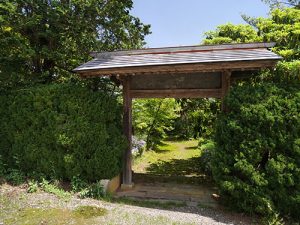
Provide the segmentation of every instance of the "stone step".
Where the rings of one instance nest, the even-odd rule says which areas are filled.
[[[147,195],[134,193],[135,194],[129,195],[118,195],[114,197],[118,198],[123,197],[130,199],[142,201],[152,201],[167,202],[184,203],[188,206],[195,207],[205,207],[212,208],[216,209],[220,207],[217,202],[213,201],[207,201],[196,199],[190,198],[192,199],[188,199],[182,196],[181,198],[166,198],[166,196],[155,196],[157,197]]]
[[[186,186],[183,188],[179,185],[175,187],[165,187],[156,185],[152,187],[150,186],[144,186],[141,184],[136,184],[132,190],[122,191],[118,191],[115,195],[115,197],[138,198],[138,199],[155,200],[179,201],[190,203],[190,202],[196,202],[201,205],[205,205],[209,207],[217,208],[218,204],[216,200],[211,196],[214,194],[214,190],[211,190],[204,187],[204,191],[201,187],[195,188],[197,187],[192,187]]]

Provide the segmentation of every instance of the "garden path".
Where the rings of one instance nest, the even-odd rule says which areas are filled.
[[[122,197],[128,197],[142,199],[153,199],[163,201],[180,201],[184,202],[188,205],[194,206],[201,205],[207,207],[218,208],[219,204],[214,197],[217,193],[217,189],[215,188],[211,179],[202,172],[199,165],[199,157],[202,151],[197,147],[198,143],[195,139],[189,141],[167,141],[162,143],[157,150],[145,152],[142,156],[134,161],[134,173],[133,180],[135,184],[134,188],[132,190],[124,191],[119,191],[115,196]]]

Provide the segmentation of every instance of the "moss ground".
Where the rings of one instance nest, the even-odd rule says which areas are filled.
[[[75,195],[67,201],[54,194],[46,193],[41,190],[34,193],[27,193],[25,188],[21,186],[11,186],[3,183],[0,187],[0,224],[11,225],[39,225],[43,224],[52,225],[66,225],[70,224],[74,225],[123,224],[169,224],[196,224],[192,222],[186,222],[173,220],[170,216],[156,215],[148,215],[149,208],[162,209],[173,209],[177,207],[185,207],[182,204],[167,202],[166,203],[142,201],[137,201],[122,199],[113,203],[109,203],[101,200],[85,199],[78,199]],[[129,208],[139,206],[138,208],[132,209]],[[145,210],[141,209],[145,207]]]
[[[59,225],[66,224],[95,224],[95,219],[107,214],[107,210],[103,208],[94,206],[78,206],[73,209],[65,208],[58,208],[48,207],[46,202],[34,207],[33,205],[28,204],[28,200],[29,196],[32,197],[36,194],[29,195],[22,193],[17,193],[15,190],[14,195],[8,194],[0,194],[0,224],[2,223],[6,225],[24,225],[47,224]]]
[[[201,151],[198,147],[198,140],[190,140],[188,141],[165,141],[161,144],[157,150],[146,151],[143,155],[139,158],[134,159],[133,167],[134,173],[144,173],[156,175],[162,175],[171,176],[176,175],[189,176],[198,175],[202,173],[199,169],[199,156],[201,155]]]

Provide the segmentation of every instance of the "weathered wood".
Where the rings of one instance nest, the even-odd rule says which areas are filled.
[[[130,75],[149,74],[153,73],[160,74],[172,73],[195,72],[193,73],[202,72],[222,71],[227,70],[235,71],[250,70],[259,70],[265,68],[272,68],[276,64],[278,60],[251,60],[247,61],[241,61],[210,63],[203,63],[199,64],[195,63],[175,65],[160,65],[152,66],[134,67],[116,68],[96,70],[82,71],[77,72],[83,77],[105,76],[118,75]]]
[[[128,145],[124,153],[123,168],[123,180],[122,185],[126,186],[127,187],[132,185],[132,155],[131,151],[132,145],[132,99],[130,96],[130,77],[125,77],[122,79],[123,91],[123,125],[124,133],[126,137],[128,144]]]
[[[221,88],[221,73],[216,72],[212,73],[185,73],[161,75],[153,74],[145,74],[133,76],[131,82],[131,90],[151,90],[156,89],[154,90],[177,89],[212,89]]]
[[[131,90],[130,93],[131,98],[207,98],[212,97],[217,98],[221,98],[222,94],[222,89],[173,89],[169,90]]]
[[[224,99],[229,90],[230,86],[230,83],[231,71],[227,70],[222,73],[222,95],[221,93],[222,99],[222,111],[226,112],[227,110],[227,108],[225,104],[224,103]]]
[[[259,73],[259,71],[251,71],[246,70],[242,71],[235,71],[231,73],[231,77],[230,78],[232,82],[232,79],[240,80],[241,79],[248,79]]]

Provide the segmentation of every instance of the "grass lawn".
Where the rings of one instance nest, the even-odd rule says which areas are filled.
[[[179,218],[174,219],[162,210],[156,209],[144,209],[142,207],[150,207],[157,206],[155,202],[142,205],[140,207],[136,207],[134,202],[123,201],[125,203],[110,203],[99,200],[87,199],[78,199],[75,195],[67,201],[52,194],[49,194],[42,191],[35,193],[26,193],[24,189],[17,187],[13,187],[3,184],[5,185],[0,186],[0,224],[11,225],[38,225],[42,224],[53,225],[65,225],[69,224],[80,225],[92,225],[105,224],[109,225],[122,224],[141,224],[145,225],[160,224],[195,224],[196,215],[192,217],[191,222],[186,222]],[[178,207],[175,205],[170,205],[170,207]]]
[[[32,193],[27,193],[25,184],[18,186],[13,186],[6,184],[0,184],[0,224],[11,225],[39,225],[43,224],[52,225],[96,225],[101,224],[110,225],[129,225],[127,224],[156,225],[164,224],[169,225],[188,225],[205,224],[209,225],[216,224],[251,224],[252,219],[241,215],[234,214],[221,210],[213,210],[200,206],[187,206],[183,204],[168,202],[163,203],[155,201],[140,201],[128,199],[121,199],[117,201],[110,202],[101,200],[89,199],[80,199],[76,194],[72,194],[71,198],[66,199],[55,194],[51,193],[47,193],[42,190]]]
[[[188,141],[165,141],[161,144],[157,150],[147,151],[139,158],[134,159],[133,165],[133,169],[135,173],[144,173],[158,175],[176,176],[180,175],[185,176],[193,176],[197,175],[202,174],[199,168],[199,157],[201,154],[201,150],[197,148],[198,144],[198,140],[190,140]]]

